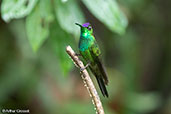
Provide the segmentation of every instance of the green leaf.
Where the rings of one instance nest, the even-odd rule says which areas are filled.
[[[52,43],[53,49],[54,49],[57,56],[57,61],[58,61],[61,73],[63,73],[63,75],[66,75],[70,69],[71,69],[73,65],[72,66],[72,61],[67,54],[65,50],[67,49],[65,49],[67,45],[72,45],[74,40],[74,38],[73,38],[67,33],[60,28],[59,24],[55,23],[53,23],[50,30],[51,30],[50,32],[50,36]]]
[[[3,0],[2,2],[1,9],[2,17],[4,21],[8,22],[12,19],[22,18],[23,17],[27,16],[29,13],[30,15],[30,13],[36,4],[38,0]]]
[[[85,22],[85,19],[83,13],[82,13],[80,8],[77,3],[76,0],[70,0],[65,2],[61,0],[57,0],[53,1],[55,2],[55,10],[57,18],[57,19],[59,23],[62,28],[63,29],[67,32],[75,35],[76,36],[77,36],[79,32],[78,30],[80,29],[76,29],[75,23],[77,23],[75,22],[81,23]]]
[[[26,18],[26,29],[28,38],[33,50],[36,51],[38,50],[41,45],[42,45],[45,40],[49,35],[49,25],[51,21],[52,23],[53,18],[51,7],[51,1],[49,0],[43,0],[43,1],[41,0],[30,15]]]
[[[127,25],[127,19],[121,11],[118,6],[118,5],[115,0],[82,0],[85,5],[95,17],[105,24],[109,29],[120,34],[123,34],[125,31],[125,29]]]

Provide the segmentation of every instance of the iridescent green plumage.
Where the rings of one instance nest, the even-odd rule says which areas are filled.
[[[103,95],[103,96],[107,96],[108,98],[108,93],[105,85],[109,84],[108,83],[108,79],[100,58],[101,52],[97,43],[93,34],[93,30],[90,24],[88,23],[86,23],[82,25],[75,23],[81,27],[81,31],[79,45],[79,49],[80,53],[87,63],[90,63],[89,67],[92,72],[95,76],[99,85],[101,91]]]

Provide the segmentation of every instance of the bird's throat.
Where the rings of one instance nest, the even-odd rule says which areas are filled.
[[[81,32],[81,37],[87,39],[91,37],[91,34],[87,32],[83,32],[82,34]]]

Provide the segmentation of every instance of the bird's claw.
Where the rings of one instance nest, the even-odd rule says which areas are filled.
[[[75,56],[81,56],[81,54],[79,53],[75,53]]]
[[[89,61],[87,65],[86,63],[86,66],[84,68],[80,68],[80,70],[81,72],[87,68],[90,64],[90,63]]]
[[[81,72],[86,69],[85,66],[84,68],[80,68],[80,70]]]

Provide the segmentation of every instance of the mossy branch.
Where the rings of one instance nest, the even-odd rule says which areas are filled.
[[[86,69],[82,71],[81,72],[83,81],[85,85],[86,86],[89,93],[90,97],[92,97],[92,101],[95,107],[97,114],[104,114],[104,110],[102,104],[100,100],[100,98],[91,79]],[[82,69],[84,68],[84,64],[83,63],[78,57],[75,52],[74,52],[70,46],[67,46],[66,49],[66,51],[68,54],[72,59],[74,63],[78,68],[82,68]]]

